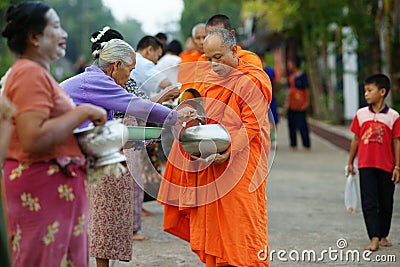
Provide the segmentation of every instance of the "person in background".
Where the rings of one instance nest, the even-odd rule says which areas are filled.
[[[358,167],[360,179],[361,204],[365,223],[370,243],[365,249],[372,251],[376,251],[380,247],[389,247],[393,245],[387,239],[390,231],[393,208],[393,198],[395,187],[400,181],[400,120],[398,112],[390,108],[386,105],[384,100],[388,94],[390,89],[390,80],[385,74],[375,74],[366,78],[364,82],[364,98],[369,105],[358,110],[350,127],[350,129],[354,134],[350,147],[348,163],[348,172],[355,175],[354,160],[358,153]]]
[[[182,162],[171,162],[171,165],[186,167],[179,176],[171,169],[166,170],[158,198],[159,202],[164,205],[164,231],[190,242],[190,247],[208,267],[221,266],[268,266],[268,261],[262,261],[257,256],[257,251],[268,246],[266,199],[266,179],[268,171],[268,156],[270,144],[268,118],[265,114],[271,100],[272,92],[270,81],[262,69],[238,59],[235,37],[226,29],[218,28],[209,32],[204,41],[204,52],[212,67],[212,72],[207,75],[201,89],[205,101],[204,105],[209,123],[223,125],[230,134],[231,146],[224,152],[206,155],[202,159],[190,154],[191,160],[184,158]]]
[[[289,92],[284,106],[287,111],[287,116],[289,133],[290,143],[290,150],[293,152],[297,150],[297,130],[299,130],[303,146],[306,152],[310,151],[311,144],[310,142],[309,131],[306,117],[310,99],[309,92],[309,88],[308,75],[300,70],[301,60],[297,57],[289,58],[287,62],[287,67],[289,75]]]
[[[196,49],[195,42],[194,44],[193,37],[191,36],[186,39],[184,47],[184,51],[181,52],[179,56],[181,56],[181,54],[183,58],[183,53],[184,54],[186,53],[190,53],[190,51],[192,51]]]
[[[80,55],[77,60],[73,66],[74,72],[75,70],[75,74],[78,74],[84,72],[84,71],[86,67],[86,60],[84,56],[85,55]]]
[[[151,97],[163,90],[167,90],[166,92],[172,90],[176,92],[176,96],[180,95],[179,94],[179,90],[177,86],[172,84],[165,74],[159,71],[156,67],[156,65],[162,53],[162,43],[156,38],[152,36],[148,35],[139,40],[137,47],[137,56],[135,69],[132,70],[130,77],[135,80],[137,85],[139,89],[145,92],[148,97]]]
[[[180,42],[177,40],[172,40],[167,46],[165,50],[165,55],[160,58],[157,63],[156,66],[157,69],[165,74],[172,84],[176,84],[178,81],[178,66],[182,59],[178,56],[182,51],[182,47]]]
[[[164,46],[166,46],[168,43],[168,37],[165,33],[161,32],[158,33],[154,36],[159,39],[163,45]]]
[[[3,94],[17,108],[12,120],[12,132],[4,167],[4,182],[6,211],[8,222],[8,237],[10,241],[12,263],[13,267],[38,266],[89,266],[87,225],[88,217],[88,203],[85,186],[85,160],[73,132],[80,125],[88,120],[97,125],[103,125],[106,121],[106,110],[87,103],[77,108],[49,72],[50,64],[65,55],[67,34],[61,26],[60,20],[55,10],[45,3],[28,1],[8,8],[5,16],[6,24],[2,34],[7,40],[8,47],[17,57],[6,79]]]
[[[192,29],[192,33],[191,37],[187,38],[185,45],[185,50],[178,55],[182,58],[182,63],[189,62],[197,61],[204,51],[203,50],[203,42],[206,34],[205,29],[205,25],[204,23],[200,23],[195,25],[194,25]]]
[[[94,44],[93,56],[95,60],[91,66],[85,69],[85,72],[65,80],[60,84],[78,106],[84,103],[92,103],[107,109],[107,120],[112,120],[116,111],[123,112],[129,115],[145,121],[164,123],[168,125],[174,125],[179,119],[183,119],[189,112],[196,114],[192,109],[178,112],[128,93],[124,88],[136,63],[136,54],[133,48],[123,40],[113,39],[109,41]],[[130,261],[132,257],[133,228],[134,180],[128,170],[120,175],[114,173],[100,177],[96,183],[89,185],[90,213],[89,225],[90,241],[90,255],[96,258],[97,267],[108,267],[110,259],[126,261]]]
[[[206,34],[205,29],[205,23],[200,23],[195,25],[192,29],[192,35],[191,39],[194,45],[194,49],[188,49],[180,53],[179,55],[182,59],[179,65],[178,70],[178,82],[182,83],[181,92],[188,88],[194,87],[195,81],[196,62],[197,62],[199,58],[203,53],[203,42]]]
[[[275,88],[274,84],[275,78],[275,71],[273,67],[268,65],[264,56],[265,55],[259,55],[260,59],[261,59],[264,71],[266,72],[271,82],[272,88],[272,92],[273,92],[270,106],[268,116],[269,116],[269,120],[271,124],[271,129],[270,134],[271,142],[275,142],[276,144],[276,136],[275,136],[277,128],[277,124],[279,123],[279,116],[277,108],[277,104],[275,96]]]
[[[7,237],[7,220],[5,215],[4,198],[4,189],[2,184],[3,176],[3,165],[6,154],[8,150],[8,146],[12,131],[11,119],[15,112],[15,108],[11,102],[6,98],[0,95],[0,182],[0,246],[0,265],[6,267],[10,267],[11,265],[9,241]]]
[[[159,71],[156,67],[157,63],[162,51],[162,44],[156,37],[150,36],[145,36],[137,43],[137,64],[135,68],[131,73],[131,77],[136,83],[139,89],[144,92],[147,96],[151,98],[158,93],[163,92],[169,93],[170,91],[174,92],[171,98],[165,102],[170,102],[179,95],[180,91],[179,90],[180,85],[176,84],[172,84],[164,72]],[[166,158],[165,158],[161,144],[157,144],[146,148],[148,155],[153,163],[150,167],[150,171],[156,169],[158,173],[162,172],[165,165]],[[147,126],[155,127],[159,127],[160,125],[147,123]],[[145,196],[145,200],[155,200],[147,194]],[[143,173],[149,173],[147,170]],[[155,180],[159,180],[159,176],[158,178]],[[151,214],[145,212],[145,214]]]
[[[166,51],[166,48],[168,44],[168,38],[167,34],[163,33],[164,32],[160,32],[156,34],[155,37],[162,43],[163,47],[163,51],[161,56],[164,56]]]

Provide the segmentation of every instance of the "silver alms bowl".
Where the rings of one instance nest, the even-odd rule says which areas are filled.
[[[204,157],[206,157],[211,154],[220,153],[224,152],[229,147],[230,143],[230,137],[229,133],[222,125],[218,124],[207,124],[203,125],[193,126],[185,129],[181,138],[180,142],[184,150],[189,154]]]
[[[94,166],[97,167],[115,163],[125,161],[125,157],[120,153],[121,149],[128,139],[128,130],[126,126],[120,122],[122,120],[113,120],[105,122],[107,123],[102,126],[89,126],[85,128],[76,130],[75,133],[82,152],[87,156],[95,160]]]

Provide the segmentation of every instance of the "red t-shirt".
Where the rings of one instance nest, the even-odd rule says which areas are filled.
[[[49,73],[48,71],[36,63],[26,59],[19,59],[13,65],[10,73],[7,79],[4,90],[4,95],[17,107],[17,111],[15,117],[24,112],[31,111],[37,111],[45,113],[51,118],[57,117],[73,109],[75,106],[70,98]],[[50,160],[60,157],[69,156],[82,156],[82,153],[72,132],[68,138],[53,148],[41,154],[31,154],[24,152],[20,142],[18,136],[15,126],[15,121],[13,121],[13,133],[10,140],[7,158],[25,162],[34,162]]]
[[[398,112],[386,106],[380,113],[375,113],[370,106],[358,110],[354,119],[350,127],[350,130],[359,137],[358,154],[358,168],[367,168],[369,167],[381,169],[388,172],[392,173],[395,165],[393,142],[393,139],[400,137],[400,121]]]

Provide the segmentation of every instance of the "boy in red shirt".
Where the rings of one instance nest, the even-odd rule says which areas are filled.
[[[365,223],[370,240],[370,245],[365,248],[367,250],[376,251],[380,246],[389,247],[393,245],[386,240],[390,230],[393,206],[393,199],[395,184],[399,183],[400,179],[400,121],[398,112],[388,107],[384,101],[390,90],[390,80],[386,75],[380,74],[376,74],[367,78],[364,82],[364,96],[368,106],[359,109],[349,129],[355,134],[351,144],[348,165],[348,173],[355,174],[353,163],[358,152],[358,167],[360,175],[360,186],[362,209]]]

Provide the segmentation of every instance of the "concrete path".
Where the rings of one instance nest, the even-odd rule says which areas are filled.
[[[400,191],[396,187],[394,213],[392,223],[392,227],[389,239],[393,244],[393,248],[381,248],[378,252],[363,255],[363,247],[369,243],[361,213],[347,214],[344,205],[344,188],[345,184],[344,167],[347,161],[348,152],[311,133],[312,152],[304,152],[300,149],[296,152],[289,152],[287,135],[286,121],[282,121],[278,127],[277,148],[273,162],[267,185],[270,249],[272,260],[270,266],[399,266],[400,258]],[[134,258],[130,263],[112,262],[109,266],[122,267],[132,266],[149,267],[175,267],[180,266],[191,267],[204,266],[191,251],[188,244],[162,231],[163,208],[153,201],[145,203],[145,208],[157,215],[143,218],[143,233],[150,238],[148,240],[134,243]],[[347,128],[339,127],[335,131],[347,131]],[[380,260],[391,261],[391,263],[377,262]],[[93,258],[90,265],[95,266]]]

